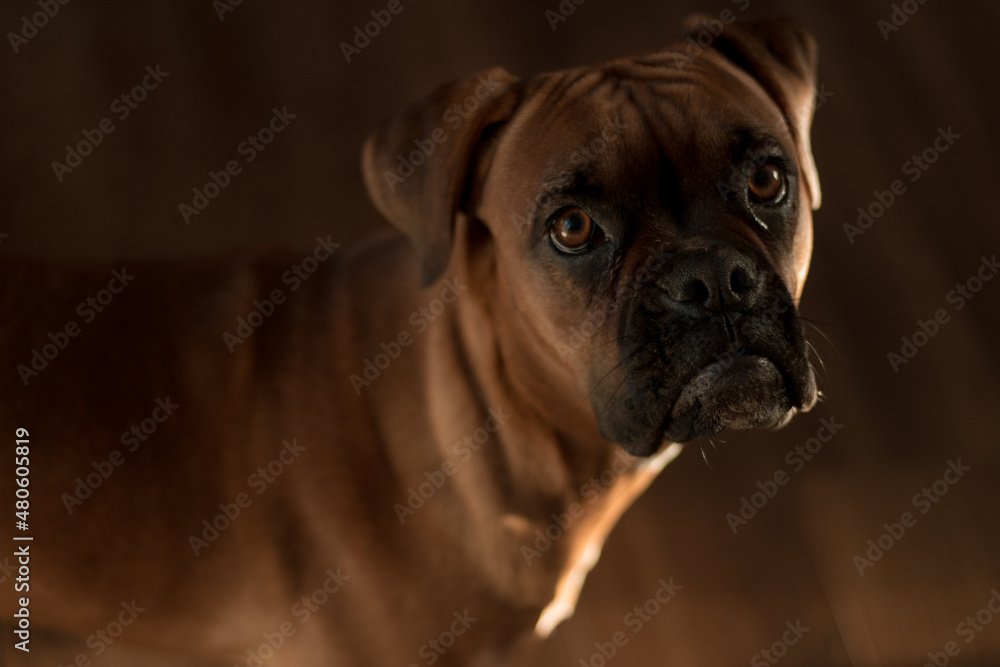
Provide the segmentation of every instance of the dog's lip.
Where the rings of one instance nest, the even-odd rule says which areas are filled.
[[[725,376],[746,372],[764,367],[776,369],[781,375],[787,391],[788,387],[787,375],[768,357],[758,354],[744,354],[733,357],[732,362],[714,361],[701,368],[688,382],[683,385],[671,411],[672,413],[677,410],[678,404],[699,390],[698,384],[708,389],[709,385],[723,380]]]
[[[704,365],[682,387],[666,414],[660,427],[661,439],[689,440],[704,435],[714,435],[728,428],[743,428],[776,426],[787,421],[792,413],[802,407],[801,390],[791,378],[789,371],[777,359],[757,353],[736,354],[729,362],[717,360]],[[760,409],[752,410],[753,397],[761,391],[755,387],[745,391],[740,386],[741,376],[749,377],[754,383],[780,381],[784,393],[785,405],[770,406],[773,413],[764,423],[760,419]],[[708,434],[693,430],[706,407],[714,413],[716,423]],[[728,394],[737,398],[736,402],[720,403],[715,400],[715,396]],[[678,425],[685,431],[677,433]]]

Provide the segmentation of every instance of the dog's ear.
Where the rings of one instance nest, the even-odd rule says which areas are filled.
[[[774,100],[782,111],[795,139],[802,176],[809,191],[812,208],[820,208],[821,193],[818,175],[811,149],[810,128],[815,107],[818,49],[811,35],[792,21],[776,19],[726,25],[718,35],[720,22],[703,15],[694,15],[684,22],[685,35],[694,38],[706,32],[714,38],[711,46],[737,66],[753,76]]]
[[[421,287],[433,283],[447,268],[453,245],[455,215],[466,206],[482,147],[502,124],[511,117],[519,101],[515,78],[502,69],[496,68],[441,87],[388,119],[367,139],[363,149],[362,168],[368,192],[379,211],[394,225],[407,235],[416,248],[420,267]]]

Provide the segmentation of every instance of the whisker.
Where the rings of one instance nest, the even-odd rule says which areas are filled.
[[[824,362],[819,352],[819,351],[814,344],[806,339],[806,344],[811,351],[812,351],[821,367],[824,375],[828,378],[828,373]]]
[[[804,324],[817,333],[822,336],[826,343],[830,345],[839,356],[836,346],[826,333],[816,324],[812,323],[813,322],[804,321]]]
[[[581,407],[590,397],[593,393],[605,379],[618,369],[640,351],[636,350],[621,359],[600,379],[596,382],[577,407]]]
[[[621,388],[629,378],[631,374],[638,370],[637,368],[633,368],[628,372],[619,384],[611,394],[608,401],[604,407],[601,412],[602,415],[609,409],[616,399],[616,395]]]
[[[589,347],[589,351],[593,351],[599,348],[612,343],[626,341],[636,338],[638,337],[634,335],[623,335],[598,344],[590,348]]]
[[[707,467],[714,472],[714,470],[711,465],[706,454],[705,448],[703,443],[699,443],[699,447],[704,461],[705,461]]]
[[[823,320],[818,320],[814,318],[806,317],[800,314],[796,317],[804,323],[812,325],[821,325],[832,328],[840,328],[837,324]]]

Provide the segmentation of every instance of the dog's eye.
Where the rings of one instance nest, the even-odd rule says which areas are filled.
[[[786,181],[785,176],[781,168],[772,162],[766,161],[753,167],[748,177],[748,186],[751,193],[758,202],[772,204],[781,201],[786,192]]]
[[[573,254],[585,251],[589,246],[593,236],[596,225],[588,214],[579,208],[570,208],[558,214],[552,221],[550,229],[550,237],[554,245],[563,252]]]

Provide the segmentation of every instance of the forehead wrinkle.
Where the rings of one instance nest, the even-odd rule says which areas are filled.
[[[621,78],[638,82],[647,81],[657,81],[699,85],[719,68],[713,63],[707,62],[702,58],[692,59],[678,50],[667,50],[643,56],[620,59],[609,63],[606,67]]]
[[[636,89],[645,89],[666,100],[682,95],[690,101],[694,97],[712,92],[713,105],[690,105],[702,109],[713,109],[718,106],[718,100],[732,101],[738,98],[744,101],[739,105],[729,105],[725,108],[737,110],[746,109],[746,96],[734,94],[734,87],[741,89],[758,102],[774,102],[752,77],[710,50],[694,60],[677,50],[669,50],[664,52],[616,61],[609,65],[622,79]],[[764,112],[761,104],[754,104],[756,112]]]
[[[646,127],[645,140],[649,147],[647,169],[655,170],[654,188],[640,196],[651,199],[639,208],[652,214],[644,217],[657,225],[664,215],[680,224],[701,198],[715,196],[716,190],[711,186],[730,164],[736,136],[728,131],[704,130],[712,115],[728,116],[727,110],[715,110],[700,99],[706,92],[703,85],[694,86],[686,82],[675,84],[645,79],[625,82],[630,95]],[[718,127],[732,126],[732,120],[724,120]]]
[[[554,108],[558,109],[567,104],[572,105],[578,104],[583,100],[589,100],[609,86],[613,90],[616,85],[617,79],[607,68],[584,69],[581,73],[569,78],[561,88],[563,94],[557,100]]]
[[[712,73],[697,82],[645,76],[627,81],[632,95],[663,156],[676,163],[679,159],[691,169],[705,163],[704,157],[724,154],[730,157],[741,147],[775,142],[783,155],[794,156],[794,146],[780,111],[767,101],[771,100],[741,72],[727,70],[714,63],[700,60],[689,66]],[[715,119],[720,127],[734,127],[731,133],[704,132],[699,128]],[[734,94],[734,86],[750,94],[745,96]],[[666,65],[661,70],[675,71],[676,67]],[[749,130],[749,140],[739,134]],[[766,122],[773,119],[774,124]]]
[[[549,146],[545,169],[541,177],[546,182],[563,178],[567,172],[571,174],[584,171],[593,176],[595,169],[620,152],[622,144],[626,143],[629,129],[626,119],[631,116],[642,117],[641,113],[613,75],[587,81],[579,80],[573,85],[577,87],[586,85],[586,97],[562,98],[553,109],[534,109],[530,115],[543,122],[532,127],[529,133],[519,134],[518,143],[528,150],[536,150],[538,146]],[[596,140],[601,140],[601,144],[594,146]],[[606,113],[609,108],[614,110],[611,114]],[[547,141],[538,141],[543,136]]]
[[[671,95],[666,95],[654,90],[644,82],[639,85],[629,82],[629,94],[643,121],[649,137],[659,156],[660,161],[672,164],[688,157],[686,147],[695,124],[692,114],[687,92],[683,90],[678,91],[676,86],[672,86]],[[683,89],[689,88],[686,84]]]
[[[566,169],[555,170],[546,175],[541,182],[540,187],[541,190],[555,193],[561,193],[567,191],[575,184],[579,182],[580,172]]]
[[[531,202],[529,217],[538,217],[545,208],[559,202],[575,201],[581,198],[592,200],[601,198],[603,189],[600,179],[594,168],[589,165],[584,168],[573,170],[564,170],[553,172],[543,179],[539,185],[538,194]]]
[[[614,86],[614,82],[603,68],[580,68],[580,69],[543,75],[542,92],[525,111],[524,115],[537,123],[536,132],[551,132],[559,128],[566,115],[575,114],[588,111],[595,126],[601,124],[602,114],[589,102],[608,85]]]

